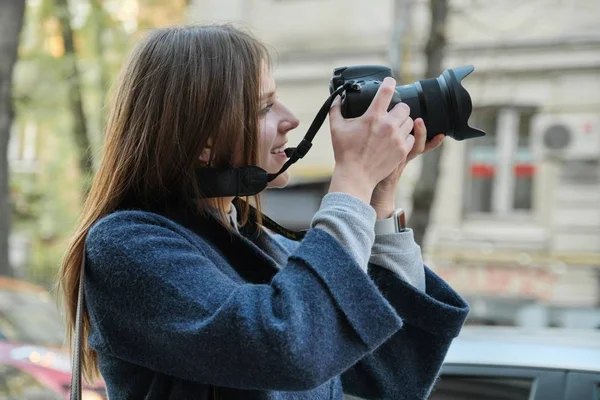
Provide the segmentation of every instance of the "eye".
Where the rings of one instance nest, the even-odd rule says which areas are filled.
[[[268,113],[272,108],[274,104],[275,103],[270,103],[272,104],[267,104],[267,106],[260,111],[261,116],[263,114],[264,114]]]

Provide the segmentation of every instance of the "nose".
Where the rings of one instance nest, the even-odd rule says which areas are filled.
[[[279,125],[279,131],[284,134],[298,127],[299,123],[299,121],[296,117],[289,109],[285,108],[285,114],[281,121]]]

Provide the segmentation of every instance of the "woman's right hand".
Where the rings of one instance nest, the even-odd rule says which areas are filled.
[[[414,136],[410,134],[414,123],[409,114],[411,109],[404,103],[398,103],[391,111],[387,111],[395,90],[395,80],[391,78],[385,78],[367,111],[359,118],[344,119],[341,112],[341,102],[339,96],[334,102],[329,113],[330,127],[335,160],[335,167],[329,192],[344,192],[355,196],[368,203],[375,186],[386,177],[407,157],[415,142]]]

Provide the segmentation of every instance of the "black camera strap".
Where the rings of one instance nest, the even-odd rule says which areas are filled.
[[[336,97],[349,87],[351,83],[349,83],[340,87],[332,93],[322,106],[313,120],[307,132],[302,140],[296,148],[290,148],[286,149],[286,153],[290,158],[276,174],[269,174],[269,182],[271,181],[284,172],[293,164],[306,155],[312,146],[312,141],[323,124]]]
[[[312,141],[325,120],[335,98],[350,86],[350,82],[336,89],[325,102],[315,117],[304,137],[297,147],[285,149],[286,154],[289,158],[279,171],[271,174],[256,166],[248,166],[233,168],[219,168],[201,167],[196,169],[196,178],[203,196],[207,198],[239,196],[249,196],[257,194],[264,190],[270,182],[286,171],[289,167],[305,156],[312,146]]]
[[[261,213],[262,219],[262,226],[291,240],[298,241],[302,240],[308,231],[309,230],[296,231],[290,230],[282,226],[264,214]],[[249,204],[241,198],[235,198],[232,203],[237,210],[242,210],[247,205],[249,209],[249,213],[248,218],[250,223],[256,227],[258,212],[255,207]]]

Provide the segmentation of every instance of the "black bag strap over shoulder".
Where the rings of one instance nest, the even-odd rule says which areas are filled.
[[[81,377],[81,358],[82,346],[81,342],[83,333],[83,303],[84,299],[83,288],[85,268],[85,247],[84,247],[80,270],[80,277],[76,313],[75,332],[72,349],[72,371],[70,389],[70,400],[82,400]]]

